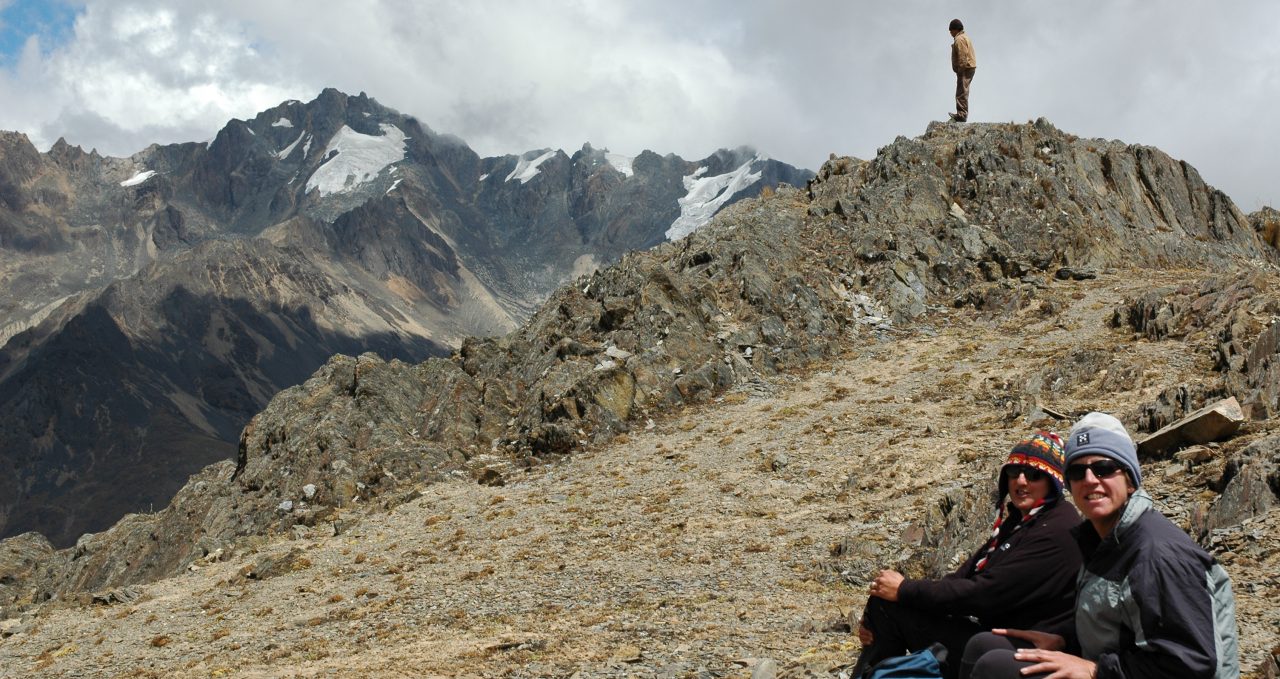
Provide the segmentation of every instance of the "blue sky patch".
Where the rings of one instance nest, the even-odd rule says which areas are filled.
[[[60,0],[15,0],[8,2],[0,1],[0,67],[10,67],[16,62],[27,39],[33,35],[39,35],[42,49],[47,52],[63,44],[70,39],[75,18],[81,7],[77,4]]]

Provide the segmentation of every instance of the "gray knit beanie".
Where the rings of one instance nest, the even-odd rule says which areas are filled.
[[[1125,467],[1135,487],[1139,487],[1141,482],[1141,473],[1135,445],[1124,426],[1118,419],[1108,414],[1097,412],[1090,412],[1079,420],[1072,428],[1066,442],[1065,450],[1067,468],[1075,460],[1086,455],[1099,455],[1111,458]]]

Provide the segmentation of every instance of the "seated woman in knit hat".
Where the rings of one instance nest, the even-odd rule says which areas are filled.
[[[1141,473],[1134,443],[1122,424],[1113,416],[1094,412],[1085,416],[1074,426],[1067,443],[1065,475],[1072,498],[1086,520],[1073,531],[1085,562],[1079,576],[1074,619],[1057,634],[1003,628],[973,637],[964,651],[961,676],[985,679],[1041,677],[1094,679],[1165,677],[1219,679],[1239,677],[1239,668],[1233,594],[1225,570],[1184,532],[1153,507],[1153,499],[1141,487]]]
[[[951,662],[943,663],[945,677],[956,677],[962,650],[971,636],[994,627],[1049,629],[1059,627],[1071,618],[1080,555],[1069,532],[1080,520],[1074,508],[1062,499],[1064,454],[1060,437],[1048,432],[1038,432],[1014,446],[998,476],[996,515],[990,539],[955,571],[939,580],[912,580],[893,570],[881,571],[869,588],[869,597],[857,634],[864,645],[853,674],[856,678],[884,659],[925,648],[936,642],[946,645]]]

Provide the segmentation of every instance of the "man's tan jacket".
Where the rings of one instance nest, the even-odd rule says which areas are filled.
[[[953,44],[951,56],[953,72],[958,72],[962,69],[971,68],[976,68],[976,57],[972,43],[965,32],[961,31],[955,36]]]

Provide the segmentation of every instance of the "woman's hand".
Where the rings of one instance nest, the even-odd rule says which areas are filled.
[[[899,587],[905,578],[901,573],[891,570],[882,570],[869,587],[869,594],[883,599],[887,601],[894,602],[898,601]]]
[[[990,630],[995,634],[1020,639],[1032,643],[1036,649],[1055,651],[1063,651],[1066,647],[1065,639],[1059,635],[1040,631],[1012,629],[997,629]]]
[[[874,642],[874,634],[866,627],[864,623],[860,621],[858,625],[857,636],[861,644],[864,648],[873,644]]]
[[[1014,656],[1017,661],[1037,663],[1021,670],[1022,675],[1030,675],[1047,673],[1046,679],[1096,679],[1096,664],[1084,659],[1064,652],[1038,649],[1020,649],[1016,651]]]

